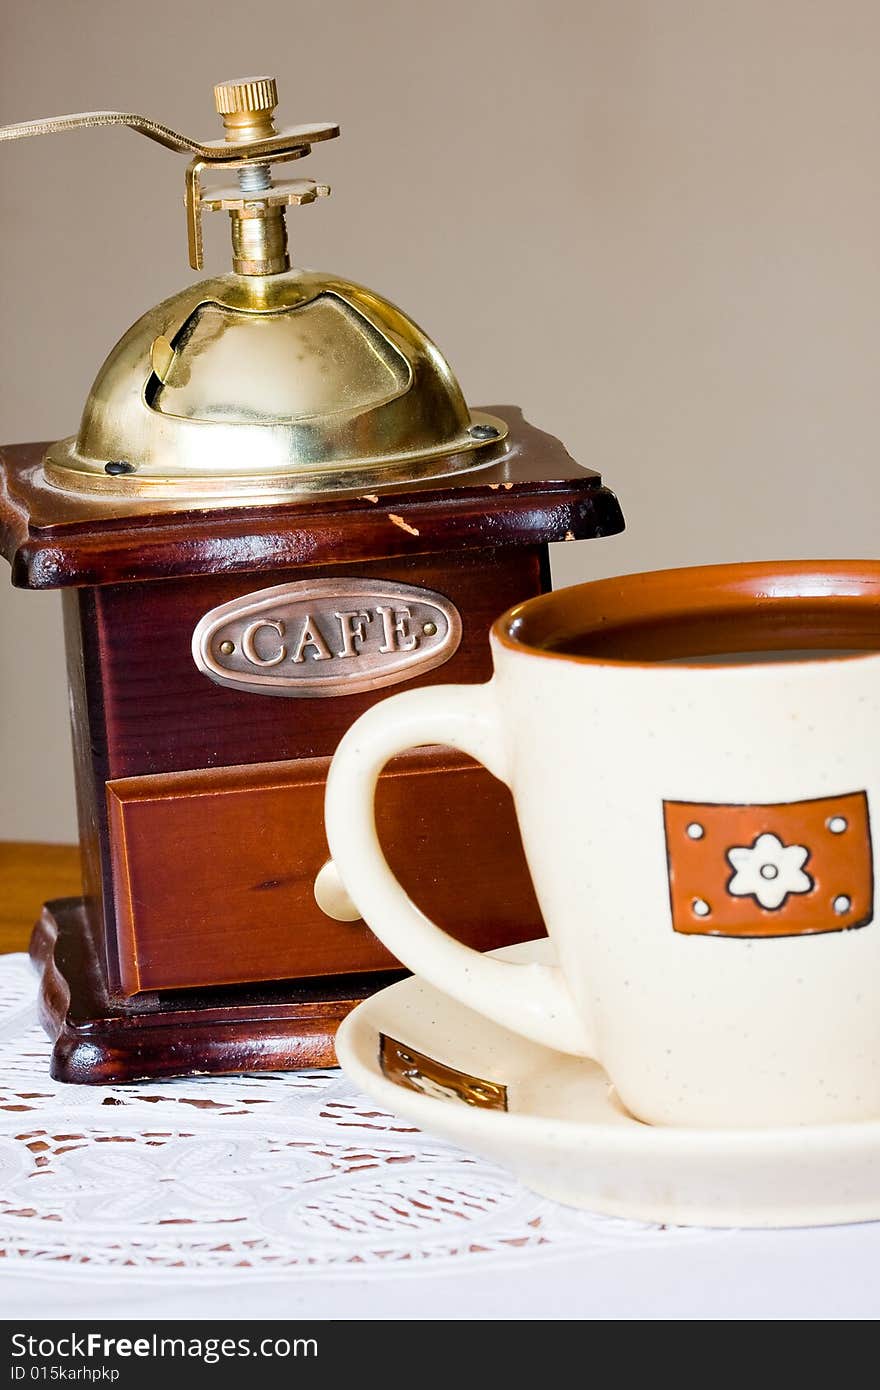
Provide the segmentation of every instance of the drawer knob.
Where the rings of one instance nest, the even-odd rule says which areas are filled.
[[[314,885],[314,894],[316,902],[323,913],[334,920],[351,922],[361,920],[361,915],[345,889],[333,860],[329,859],[323,864],[316,877]]]

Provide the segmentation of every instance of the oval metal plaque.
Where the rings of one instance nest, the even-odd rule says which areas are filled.
[[[260,590],[214,608],[203,616],[193,632],[192,651],[196,666],[215,683],[253,693],[297,698],[337,697],[402,682],[442,664],[454,654],[461,640],[461,616],[446,597],[424,588],[368,579],[328,579],[290,583]]]

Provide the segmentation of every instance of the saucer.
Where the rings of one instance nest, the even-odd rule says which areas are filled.
[[[759,1227],[823,1225],[880,1219],[880,1122],[719,1130],[649,1126],[633,1118],[619,1102],[600,1065],[551,1051],[501,1028],[418,979],[408,977],[359,1004],[340,1026],[336,1041],[337,1058],[350,1079],[376,1101],[450,1143],[475,1152],[512,1171],[526,1187],[565,1204],[614,1216],[679,1225]],[[493,954],[516,961],[553,963],[552,947],[546,939],[502,949]]]

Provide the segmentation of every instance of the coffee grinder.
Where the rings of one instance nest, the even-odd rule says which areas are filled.
[[[287,167],[339,132],[333,123],[276,128],[274,78],[222,82],[214,90],[224,138],[198,142],[142,116],[103,111],[29,122],[0,130],[0,141],[120,124],[186,156],[185,205],[191,266],[201,270],[203,214],[226,211],[232,234],[233,271],[190,285],[143,315],[110,353],[89,394],[77,435],[57,443],[14,445],[0,455],[0,543],[17,587],[62,591],[85,895],[46,903],[30,948],[41,979],[41,1017],[54,1039],[53,1076],[69,1082],[112,1082],[185,1074],[333,1065],[334,1030],[349,1008],[402,970],[359,918],[329,859],[321,810],[330,755],[354,718],[393,685],[488,679],[490,621],[505,607],[549,587],[548,543],[615,534],[624,526],[620,509],[598,474],[575,465],[557,439],[533,427],[513,408],[470,409],[444,356],[408,316],[378,294],[336,275],[290,268],[285,210],[324,198],[329,188]],[[377,809],[383,845],[398,878],[437,923],[482,951],[534,937],[542,931],[508,792],[483,769],[450,749],[433,746],[394,760],[382,776]]]

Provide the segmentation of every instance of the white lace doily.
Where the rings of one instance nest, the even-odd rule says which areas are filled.
[[[0,957],[0,1277],[45,1279],[56,1289],[60,1281],[96,1281],[123,1294],[127,1284],[160,1287],[173,1317],[177,1287],[233,1285],[245,1311],[247,1283],[336,1281],[429,1273],[523,1275],[523,1289],[555,1260],[583,1270],[617,1253],[656,1263],[657,1255],[709,1245],[713,1252],[748,1238],[743,1234],[652,1227],[573,1211],[531,1194],[501,1169],[430,1138],[356,1093],[338,1071],[181,1080],[95,1088],[60,1085],[49,1078],[50,1045],[35,1019],[35,977],[24,955]],[[601,1285],[601,1264],[589,1277]]]
[[[0,1250],[7,1262],[85,1264],[146,1271],[165,1279],[175,1271],[196,1269],[209,1277],[249,1269],[281,1276],[354,1266],[499,1258],[511,1260],[562,1244],[600,1249],[634,1232],[629,1223],[586,1216],[529,1194],[501,1169],[431,1139],[356,1093],[339,1071],[275,1073],[92,1088],[58,1084],[48,1074],[50,1046],[35,1018],[33,973],[24,955],[0,958]],[[662,1238],[660,1228],[642,1227],[642,1240]]]

